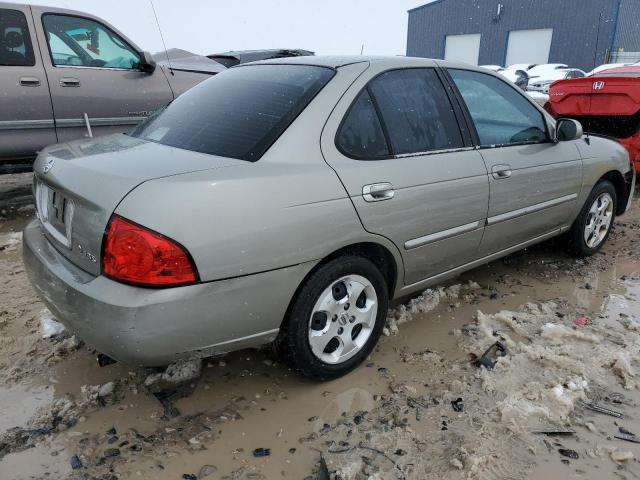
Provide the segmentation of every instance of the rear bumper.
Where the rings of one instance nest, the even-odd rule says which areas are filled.
[[[294,292],[316,262],[311,262],[269,272],[231,279],[169,289],[147,289],[121,284],[102,276],[93,276],[77,268],[62,256],[46,239],[36,219],[25,228],[23,236],[23,253],[25,268],[32,284],[43,301],[56,317],[90,346],[118,360],[131,364],[149,366],[165,365],[177,359],[192,356],[203,357],[268,343],[274,339]]]

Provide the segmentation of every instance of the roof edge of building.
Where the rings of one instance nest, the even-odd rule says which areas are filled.
[[[407,13],[409,13],[428,7],[441,3],[448,0],[434,0],[427,3],[423,4],[408,10],[407,9]]]

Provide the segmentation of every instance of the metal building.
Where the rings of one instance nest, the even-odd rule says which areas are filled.
[[[635,61],[640,60],[640,0],[436,0],[409,11],[407,50],[407,55],[463,61],[474,64],[506,66],[517,63],[562,63],[588,71],[603,63]]]

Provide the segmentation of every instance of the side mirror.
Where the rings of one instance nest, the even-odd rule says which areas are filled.
[[[139,69],[144,72],[149,73],[153,73],[156,67],[156,63],[153,59],[150,53],[145,51],[140,53],[140,58]]]
[[[577,121],[572,119],[562,118],[557,121],[556,125],[555,134],[555,142],[578,140],[583,136],[583,130],[582,125]]]

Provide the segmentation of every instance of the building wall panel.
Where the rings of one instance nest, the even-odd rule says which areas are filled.
[[[410,10],[407,46],[407,55],[424,57],[443,58],[445,35],[482,33],[479,64],[505,64],[509,30],[554,28],[549,63],[565,63],[588,71],[603,62],[616,36],[616,22],[619,1],[627,1],[636,5],[640,0],[437,0],[433,3]],[[631,16],[640,17],[640,9]],[[626,25],[621,31],[628,32]]]

